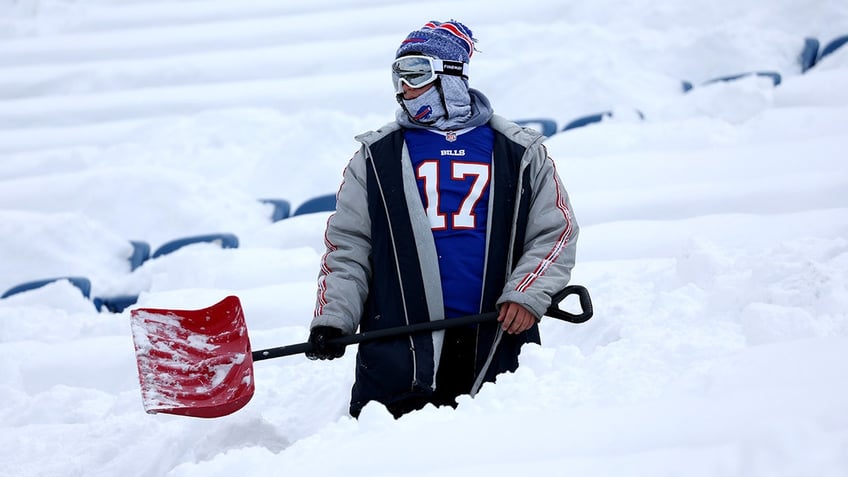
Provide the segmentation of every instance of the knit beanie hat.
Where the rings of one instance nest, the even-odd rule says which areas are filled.
[[[460,61],[467,64],[474,51],[474,44],[475,40],[470,29],[458,21],[452,20],[447,22],[430,21],[419,30],[411,32],[403,42],[396,52],[396,58],[412,53],[418,53],[444,60]]]
[[[435,129],[445,131],[477,126],[484,124],[492,117],[492,111],[488,101],[481,93],[471,90],[465,77],[449,75],[440,75],[438,86],[413,99],[404,99],[402,94],[395,95],[402,108],[396,112],[396,119],[403,127]],[[458,21],[452,20],[447,22],[430,21],[419,30],[411,32],[396,51],[396,58],[411,54],[421,54],[440,59],[468,63],[475,50],[474,46],[475,40],[470,29]]]

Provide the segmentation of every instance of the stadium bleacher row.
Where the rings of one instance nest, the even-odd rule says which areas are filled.
[[[151,253],[151,247],[146,241],[131,240],[132,252],[128,258],[131,272],[135,270],[148,260],[155,259],[192,244],[205,243],[217,244],[222,248],[238,248],[240,239],[233,233],[211,233],[178,238],[164,243]],[[91,282],[88,278],[80,276],[60,276],[29,281],[14,286],[0,295],[0,299],[40,288],[52,283],[65,280],[77,288],[86,299],[90,299],[97,310],[118,313],[137,302],[139,296],[134,294],[91,297]],[[324,194],[305,201],[292,212],[290,202],[284,199],[260,199],[260,202],[272,205],[271,221],[275,222],[295,216],[335,210],[336,200],[335,194]]]
[[[559,132],[563,132],[601,122],[606,118],[614,117],[614,111],[602,111],[575,118],[560,129],[556,121],[550,118],[536,118],[520,120],[516,122],[526,127],[531,127],[549,137]],[[798,59],[801,73],[805,73],[824,58],[848,43],[848,35],[842,35],[828,42],[824,47],[820,48],[821,43],[815,38],[805,38]],[[751,71],[720,76],[704,81],[700,86],[704,86],[720,82],[729,82],[752,76],[762,77],[770,79],[775,87],[781,84],[782,78],[779,73],[772,71]],[[684,94],[696,88],[690,81],[681,80],[681,88]],[[635,111],[640,119],[645,119],[644,114],[639,110]]]
[[[0,299],[39,288],[58,281],[66,280],[76,287],[86,299],[90,299],[98,311],[105,310],[114,313],[120,313],[126,308],[136,303],[138,299],[136,295],[97,296],[90,298],[92,287],[89,278],[78,276],[62,276],[29,281],[15,286],[3,293]],[[200,243],[214,243],[223,248],[238,248],[239,242],[238,237],[231,233],[213,233],[174,239],[162,245],[152,252],[149,244],[143,241],[131,241],[133,251],[129,258],[131,271],[135,270],[145,262],[173,252],[188,245]],[[292,213],[290,202],[284,199],[268,198],[259,200],[274,207],[270,219],[275,222],[299,215],[322,212],[334,211],[336,206],[336,194],[325,194],[309,199],[300,205]],[[550,118],[535,118],[516,120],[518,124],[535,129],[547,137],[563,132],[597,123],[614,116],[614,111],[602,111],[579,117],[569,122],[560,130],[556,121]],[[824,58],[848,43],[848,35],[844,35],[831,40],[822,48],[818,38],[805,38],[798,58],[801,74],[806,73]],[[721,76],[702,82],[701,87],[718,82],[728,82],[752,76],[756,76],[770,79],[775,87],[781,84],[782,79],[779,73],[771,71],[752,71]],[[683,80],[680,85],[684,94],[696,88],[691,82]],[[637,110],[636,115],[641,119],[645,118],[644,114]]]

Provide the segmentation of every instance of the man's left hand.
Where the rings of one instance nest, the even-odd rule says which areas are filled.
[[[510,334],[517,334],[525,331],[531,328],[537,321],[534,315],[521,305],[513,302],[506,302],[501,305],[499,312],[498,320],[501,324],[504,331]]]

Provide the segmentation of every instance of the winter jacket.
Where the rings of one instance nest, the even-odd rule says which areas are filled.
[[[325,235],[326,254],[322,258],[313,326],[334,326],[346,334],[444,319],[440,275],[434,242],[404,142],[402,127],[393,122],[380,129],[356,137],[363,145],[347,165],[338,195],[336,212],[329,218]],[[498,305],[507,301],[520,303],[540,319],[551,302],[551,296],[567,285],[575,259],[578,230],[567,194],[537,133],[494,115],[489,124],[495,133],[490,191],[486,257],[481,312],[496,311]],[[425,397],[433,392],[444,332],[435,332],[359,344],[356,362],[356,378],[352,391],[350,412],[355,416],[371,399],[388,404],[407,398]],[[538,325],[516,336],[503,333],[496,322],[478,326],[475,394],[483,382],[493,382],[497,374],[517,369],[521,344],[539,341]]]

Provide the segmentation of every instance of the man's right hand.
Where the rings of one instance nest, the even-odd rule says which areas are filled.
[[[311,331],[308,341],[314,348],[310,351],[305,353],[310,360],[329,360],[339,358],[343,356],[345,352],[345,346],[340,344],[333,344],[328,341],[341,337],[345,334],[340,329],[328,326],[315,326]]]

